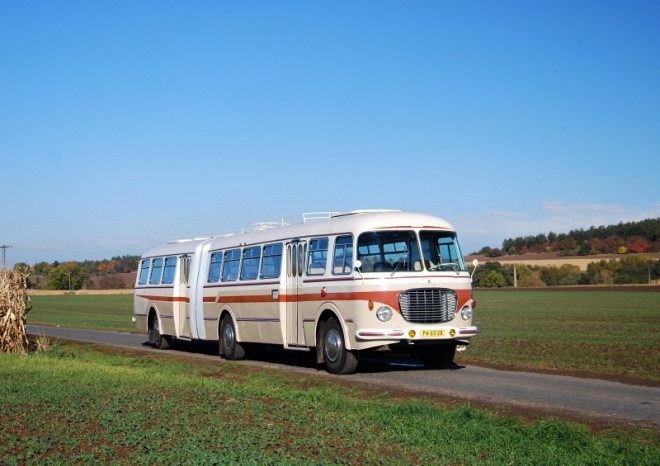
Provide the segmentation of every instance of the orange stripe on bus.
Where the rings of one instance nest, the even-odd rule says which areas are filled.
[[[174,302],[184,302],[189,303],[189,298],[184,296],[171,296],[149,295],[136,295],[137,297],[142,298],[153,301]]]
[[[307,293],[298,295],[292,294],[280,294],[278,299],[273,299],[271,294],[253,295],[228,295],[206,296],[202,299],[204,303],[211,303],[216,302],[241,304],[250,303],[290,302],[335,301],[366,301],[371,300],[388,305],[394,309],[398,309],[399,298],[402,291],[397,290],[393,291],[374,291],[352,292],[326,292],[324,297],[320,291],[317,293]],[[190,303],[190,298],[182,296],[136,295],[139,297],[153,301],[170,302],[179,302]],[[458,296],[458,304],[459,308],[463,305],[470,299],[472,294],[471,290],[455,290]]]

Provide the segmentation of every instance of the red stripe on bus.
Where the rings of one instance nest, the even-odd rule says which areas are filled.
[[[182,296],[171,296],[149,295],[136,295],[136,297],[143,298],[152,301],[175,302],[184,302],[189,303],[189,298]]]
[[[325,296],[322,296],[321,292],[315,293],[307,293],[298,295],[292,294],[287,295],[280,293],[278,300],[273,298],[271,293],[258,295],[229,295],[207,296],[203,298],[203,303],[211,303],[215,302],[243,304],[248,303],[293,302],[330,301],[366,301],[370,300],[385,304],[395,309],[398,309],[399,297],[402,291],[398,290],[392,291],[335,292],[326,292]],[[139,297],[153,301],[174,302],[179,302],[190,303],[189,297],[179,296],[137,295]],[[471,290],[455,290],[458,296],[458,305],[459,309],[463,305],[470,299],[472,294]]]

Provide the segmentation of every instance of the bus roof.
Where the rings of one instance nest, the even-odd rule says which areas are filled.
[[[356,210],[342,213],[328,213],[324,216],[320,213],[308,214],[302,214],[300,223],[291,223],[287,221],[267,222],[256,222],[256,227],[244,229],[244,233],[201,238],[178,240],[169,242],[146,251],[141,257],[150,257],[170,255],[192,254],[199,244],[211,241],[210,250],[260,243],[281,241],[292,238],[339,234],[358,234],[365,231],[391,229],[438,229],[448,231],[454,231],[452,225],[445,220],[431,215],[393,210]]]
[[[384,229],[438,229],[448,231],[454,231],[452,225],[445,220],[441,218],[425,214],[387,210],[363,210],[334,214],[328,218],[308,223],[301,223],[262,229],[232,236],[213,239],[210,250],[215,250],[227,247],[250,244],[279,241],[292,238],[351,233],[358,234],[365,231]]]
[[[184,239],[172,241],[162,245],[157,246],[145,252],[141,257],[153,257],[171,255],[192,254],[198,245],[210,241],[213,237],[206,237],[204,238]]]

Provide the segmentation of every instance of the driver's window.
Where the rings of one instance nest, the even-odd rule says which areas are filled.
[[[425,267],[429,270],[466,270],[464,262],[462,258],[457,244],[455,235],[438,232],[421,232],[420,237]]]

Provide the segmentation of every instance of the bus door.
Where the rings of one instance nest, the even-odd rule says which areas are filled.
[[[208,252],[210,247],[211,239],[199,244],[196,248],[190,264],[190,272],[188,286],[188,295],[189,299],[188,312],[188,321],[190,328],[190,334],[193,339],[206,339],[206,334],[204,324],[204,285],[208,268]]]
[[[286,287],[287,297],[286,304],[287,302],[286,342],[287,346],[306,346],[304,337],[302,307],[300,300],[303,293],[303,272],[305,268],[305,260],[307,245],[305,241],[295,240],[287,244],[287,251],[286,256],[287,260]]]
[[[177,330],[177,337],[187,338],[191,337],[189,318],[189,308],[190,294],[188,284],[189,280],[191,256],[187,255],[183,255],[178,258],[179,278],[175,284],[174,295],[178,298],[174,303],[175,314],[176,319],[175,323]]]

